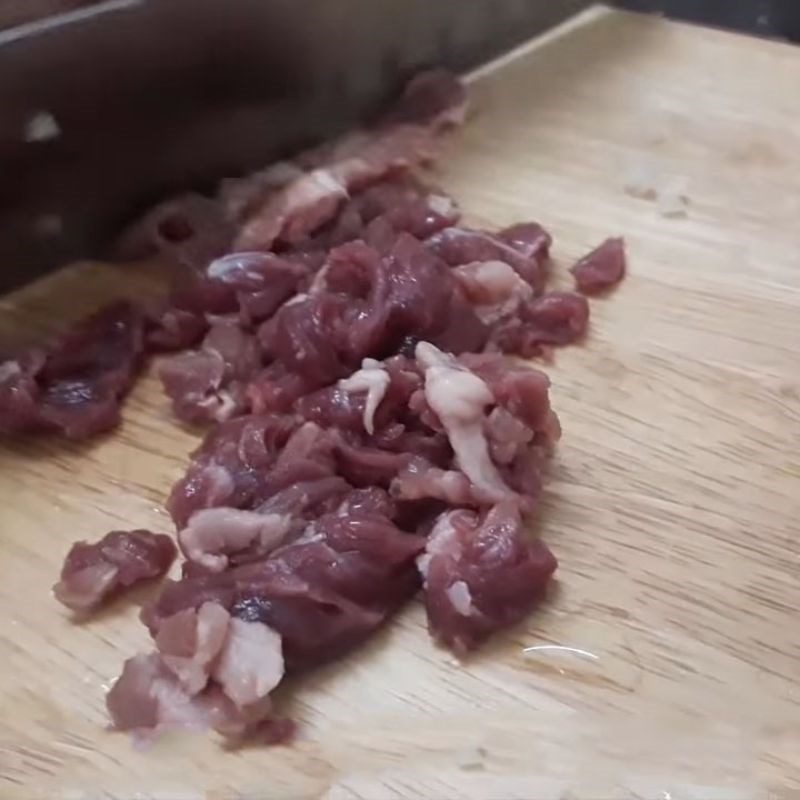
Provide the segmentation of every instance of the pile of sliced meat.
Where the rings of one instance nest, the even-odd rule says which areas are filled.
[[[543,598],[557,562],[547,547],[525,530],[540,496],[544,467],[560,434],[546,375],[521,360],[579,340],[586,333],[589,309],[585,296],[613,287],[625,274],[623,241],[610,238],[573,267],[578,293],[546,291],[551,236],[537,223],[525,222],[494,232],[464,227],[454,200],[422,182],[416,169],[434,157],[444,132],[463,120],[466,97],[458,80],[436,71],[413,79],[397,106],[375,124],[249,177],[225,182],[216,198],[184,197],[163,204],[127,233],[123,246],[130,255],[157,249],[182,261],[187,271],[159,306],[140,309],[126,302],[104,309],[52,344],[0,364],[0,429],[9,432],[53,430],[78,439],[111,427],[119,420],[119,405],[147,353],[166,352],[158,371],[177,418],[212,426],[167,501],[184,559],[180,579],[170,580],[142,616],[153,637],[153,652],[129,659],[107,699],[115,728],[143,732],[178,726],[213,728],[226,736],[282,740],[292,726],[272,716],[270,695],[285,676],[326,662],[353,650],[421,589],[432,636],[461,656],[523,617]],[[55,591],[59,601],[84,613],[127,586],[166,573],[176,553],[170,537],[139,531],[110,533],[96,544],[79,543],[70,552]]]

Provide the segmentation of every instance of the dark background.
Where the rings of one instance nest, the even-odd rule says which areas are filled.
[[[783,38],[800,42],[800,0],[622,0],[614,5],[632,10],[663,13],[670,17],[726,28],[763,36]]]
[[[614,4],[631,10],[664,13],[672,17],[747,32],[752,34],[800,40],[800,0],[620,0]],[[89,5],[99,0],[0,0],[0,29],[52,13]]]

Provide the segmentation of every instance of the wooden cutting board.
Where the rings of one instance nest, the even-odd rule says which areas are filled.
[[[132,394],[121,430],[99,441],[76,445],[48,439],[0,447],[0,798],[145,798],[562,798],[760,796],[765,789],[800,789],[798,578],[800,543],[800,51],[791,46],[597,9],[579,22],[520,51],[475,76],[475,116],[441,166],[441,181],[463,204],[473,222],[498,226],[522,219],[539,219],[555,233],[557,272],[610,233],[627,236],[631,276],[613,296],[592,303],[592,334],[586,346],[560,351],[549,370],[564,430],[540,525],[561,563],[557,592],[546,608],[462,666],[430,643],[418,604],[406,610],[384,635],[353,657],[284,688],[278,704],[302,723],[301,740],[293,747],[223,752],[210,737],[187,735],[167,738],[148,752],[134,751],[126,737],[105,732],[104,693],[125,658],[148,643],[134,602],[121,602],[86,626],[73,625],[49,594],[63,555],[75,538],[95,539],[114,526],[170,530],[161,503],[197,438],[174,424],[156,381],[147,377]],[[89,264],[70,268],[1,301],[2,332],[29,339],[120,293],[150,291],[154,284],[149,271]],[[675,193],[676,180],[689,199],[685,217],[665,216],[663,194]],[[662,201],[632,196],[625,183],[658,191]]]

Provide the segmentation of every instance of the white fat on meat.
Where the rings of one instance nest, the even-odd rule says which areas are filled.
[[[9,360],[4,362],[0,362],[0,383],[2,383],[21,374],[22,370],[17,360]]]
[[[190,609],[175,615],[163,622],[156,639],[158,651],[139,655],[126,661],[121,675],[108,694],[107,706],[115,728],[151,735],[173,727],[214,728],[225,735],[241,735],[265,718],[270,712],[270,693],[282,679],[284,672],[281,637],[261,622],[246,622],[232,617],[220,606],[208,601],[196,612]]]
[[[463,509],[457,509],[452,511],[441,513],[428,537],[425,550],[417,559],[417,567],[423,579],[423,587],[428,590],[428,572],[432,560],[438,557],[457,560],[461,557],[461,539],[457,522],[461,517],[462,528],[465,524],[470,527],[474,522],[475,516],[473,512]],[[459,615],[467,617],[476,612],[469,586],[463,579],[454,580],[444,591],[447,600]]]
[[[215,505],[222,501],[226,500],[231,495],[234,490],[235,486],[233,478],[229,470],[218,464],[209,464],[204,468],[202,476],[204,481],[208,486],[206,494],[209,505]]]
[[[283,307],[292,305],[306,301],[309,297],[309,294],[305,293],[298,293],[287,300],[281,305],[281,309]]]
[[[417,567],[423,579],[423,584],[427,589],[427,578],[429,565],[432,558],[438,555],[450,555],[456,558],[460,555],[461,547],[454,521],[461,515],[471,513],[462,509],[458,509],[446,512],[439,515],[427,539],[425,550],[417,559]]]
[[[320,168],[305,174],[304,178],[308,179],[309,187],[310,194],[312,184],[321,198],[332,194],[348,197],[348,192],[347,188],[339,178],[334,169]]]
[[[374,418],[376,411],[383,399],[390,384],[391,378],[381,362],[367,357],[362,363],[362,367],[348,378],[339,381],[339,387],[347,392],[367,392],[363,416],[363,422],[366,432],[371,435],[374,433]]]
[[[493,409],[486,420],[485,431],[489,444],[491,456],[495,463],[501,465],[511,465],[516,457],[528,447],[534,436],[534,431],[505,409],[498,406]]]
[[[232,273],[247,273],[249,269],[253,267],[257,268],[264,264],[265,256],[264,252],[250,251],[244,251],[242,252],[232,253],[213,260],[208,266],[205,273],[211,278],[224,280]]]
[[[198,510],[192,515],[186,527],[177,534],[181,549],[188,560],[214,572],[220,572],[227,568],[229,562],[228,555],[241,551],[255,544],[265,554],[282,543],[291,526],[291,519],[289,515],[243,510],[223,507]]]
[[[191,695],[197,694],[204,689],[208,681],[210,666],[219,654],[226,640],[230,617],[227,611],[217,603],[207,601],[196,611],[189,609],[176,613],[162,621],[155,639],[156,645],[166,666],[175,676],[184,690]]]
[[[431,211],[444,217],[449,217],[455,212],[456,208],[454,201],[449,197],[442,195],[432,194],[427,197],[428,208],[429,207]]]
[[[452,505],[468,505],[472,500],[472,489],[469,479],[459,470],[445,470],[433,466],[425,460],[414,456],[405,468],[393,480],[390,486],[390,496],[403,500],[416,500],[435,497]]]
[[[495,260],[475,262],[453,268],[452,272],[459,282],[474,305],[476,313],[485,323],[491,323],[515,310],[521,302],[533,296],[533,288],[507,263]]]
[[[308,295],[304,295],[304,299],[309,295],[315,295],[327,291],[327,274],[330,268],[330,263],[325,263],[317,272],[314,276],[308,290]]]
[[[461,580],[457,580],[444,591],[448,600],[455,610],[462,616],[470,616],[474,609],[472,603],[472,599],[470,590],[467,584]]]
[[[195,402],[198,407],[208,410],[213,409],[212,414],[213,418],[218,422],[224,422],[233,417],[239,408],[238,404],[227,390],[218,390],[216,393],[200,399],[200,395],[194,393],[185,395],[187,398]]]
[[[196,702],[196,698],[185,690],[172,672],[167,669],[160,655],[155,652],[134,656],[126,661],[121,674],[109,692],[105,701],[115,729],[155,734],[164,729],[177,727],[203,729],[208,727],[209,719],[205,708]]]
[[[213,669],[212,676],[226,695],[241,709],[263,700],[280,682],[284,673],[284,664],[281,636],[264,623],[243,621],[237,618],[231,618],[228,626],[226,639],[219,657]]]
[[[512,492],[506,484],[492,460],[484,430],[484,410],[495,403],[495,399],[488,385],[479,377],[457,363],[453,357],[446,354],[427,342],[419,342],[414,353],[418,362],[425,370],[425,397],[428,404],[440,419],[455,454],[457,466],[470,480],[474,486],[490,500],[497,501],[508,497]]]

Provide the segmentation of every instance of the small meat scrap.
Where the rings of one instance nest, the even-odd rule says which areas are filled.
[[[196,346],[202,339],[208,329],[209,325],[205,315],[199,312],[174,307],[165,300],[148,309],[146,315],[146,343],[148,350],[155,352],[170,352],[182,350]]]
[[[514,312],[500,318],[493,328],[490,339],[491,347],[505,353],[531,358],[545,354],[551,346],[572,344],[582,339],[588,329],[589,315],[589,306],[585,296],[572,292],[552,291],[519,303]]]
[[[31,350],[0,364],[0,432],[9,433],[37,432],[60,432],[70,439],[82,439],[114,427],[119,422],[121,401],[131,387],[143,361],[144,349],[144,318],[140,310],[129,302],[119,302],[108,306],[76,323],[47,347]]]
[[[480,513],[463,510],[450,511],[441,516],[428,538],[425,552],[417,561],[424,580],[424,594],[429,626],[432,635],[455,652],[462,655],[478,646],[497,630],[518,623],[545,597],[547,586],[557,566],[557,561],[546,545],[526,532],[517,504],[508,500]]]
[[[488,232],[461,227],[449,227],[431,236],[426,242],[427,247],[452,267],[467,265],[477,262],[498,261],[508,264],[528,284],[537,292],[542,290],[545,280],[551,237],[537,222],[516,225],[494,234]]]
[[[187,351],[172,356],[161,364],[159,374],[166,394],[172,401],[173,411],[178,418],[191,423],[209,421],[223,422],[247,409],[245,393],[247,382],[261,366],[261,357],[255,337],[243,329],[235,319],[222,317],[217,319],[207,332],[199,350]]]
[[[577,289],[583,293],[591,295],[603,292],[614,286],[623,279],[626,269],[626,262],[624,240],[620,237],[607,239],[597,247],[577,262],[570,270],[574,275]]]
[[[78,542],[71,547],[62,568],[60,580],[53,588],[56,599],[70,609],[80,612],[91,611],[120,591],[143,581],[161,576],[168,570],[177,553],[176,545],[170,536],[142,530],[128,531],[112,531],[96,543]]]

